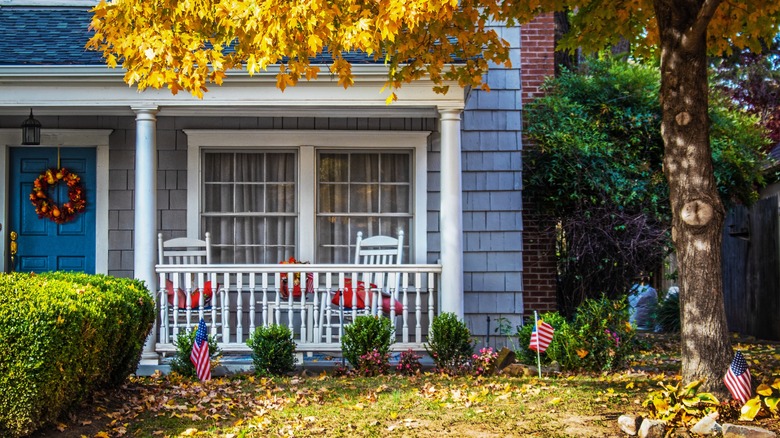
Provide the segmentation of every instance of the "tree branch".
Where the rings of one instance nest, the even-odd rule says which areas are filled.
[[[687,49],[693,41],[697,41],[701,37],[706,36],[706,32],[709,24],[713,17],[717,9],[724,0],[704,0],[704,2],[700,8],[696,18],[693,24],[685,33],[682,40],[682,43]]]

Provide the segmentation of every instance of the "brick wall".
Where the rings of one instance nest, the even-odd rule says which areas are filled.
[[[533,200],[524,195],[523,202],[523,274],[524,306],[527,314],[535,310],[542,312],[557,310],[556,285],[556,268],[553,224],[538,214]],[[545,14],[522,26],[521,31],[521,50],[522,92],[521,97],[523,106],[543,94],[540,88],[546,77],[554,75],[554,14]],[[523,150],[526,151],[533,146],[526,136],[522,136]]]

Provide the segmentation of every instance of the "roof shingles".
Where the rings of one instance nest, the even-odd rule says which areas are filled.
[[[85,46],[92,33],[88,27],[92,14],[86,9],[0,8],[0,64],[5,66],[14,65],[20,66],[39,65],[104,65],[101,52],[85,50]],[[383,60],[375,61],[361,52],[343,53],[344,58],[352,64],[381,64]],[[331,64],[333,59],[325,53],[311,60],[311,64]]]

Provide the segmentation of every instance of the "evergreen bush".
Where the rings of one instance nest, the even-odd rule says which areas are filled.
[[[363,315],[355,318],[354,323],[344,326],[344,333],[341,342],[342,352],[344,356],[354,368],[358,368],[360,363],[360,357],[375,350],[384,357],[388,354],[390,345],[394,342],[392,322],[389,318],[377,316]]]
[[[171,371],[180,374],[181,376],[193,378],[197,376],[197,372],[190,358],[195,340],[197,331],[197,326],[191,330],[178,332],[176,339],[176,352],[171,360],[170,365]],[[209,356],[212,366],[212,370],[218,363],[221,353],[214,335],[208,334]]]
[[[453,375],[463,374],[468,371],[473,350],[473,344],[470,332],[463,321],[459,320],[455,314],[445,312],[435,317],[433,321],[429,341],[425,346],[426,350],[432,358],[438,371]]]
[[[294,370],[296,361],[295,354],[296,345],[293,339],[293,334],[287,326],[279,325],[275,325],[257,327],[251,337],[247,340],[247,344],[252,350],[252,356],[256,374],[261,375],[280,375]]]
[[[141,281],[75,273],[23,274],[0,274],[0,346],[0,435],[13,437],[28,435],[43,425],[56,419],[62,412],[77,405],[96,389],[118,385],[136,369],[143,345],[154,321],[154,306],[152,297]]]

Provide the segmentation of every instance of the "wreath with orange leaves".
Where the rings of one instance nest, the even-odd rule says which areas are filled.
[[[33,188],[30,194],[30,200],[34,206],[39,218],[46,218],[56,223],[60,224],[68,222],[74,219],[77,214],[86,209],[86,200],[84,194],[84,189],[81,183],[81,178],[76,174],[71,172],[64,168],[49,168],[33,181]],[[61,205],[59,205],[50,198],[49,189],[61,183],[65,183],[68,188],[68,201]]]

